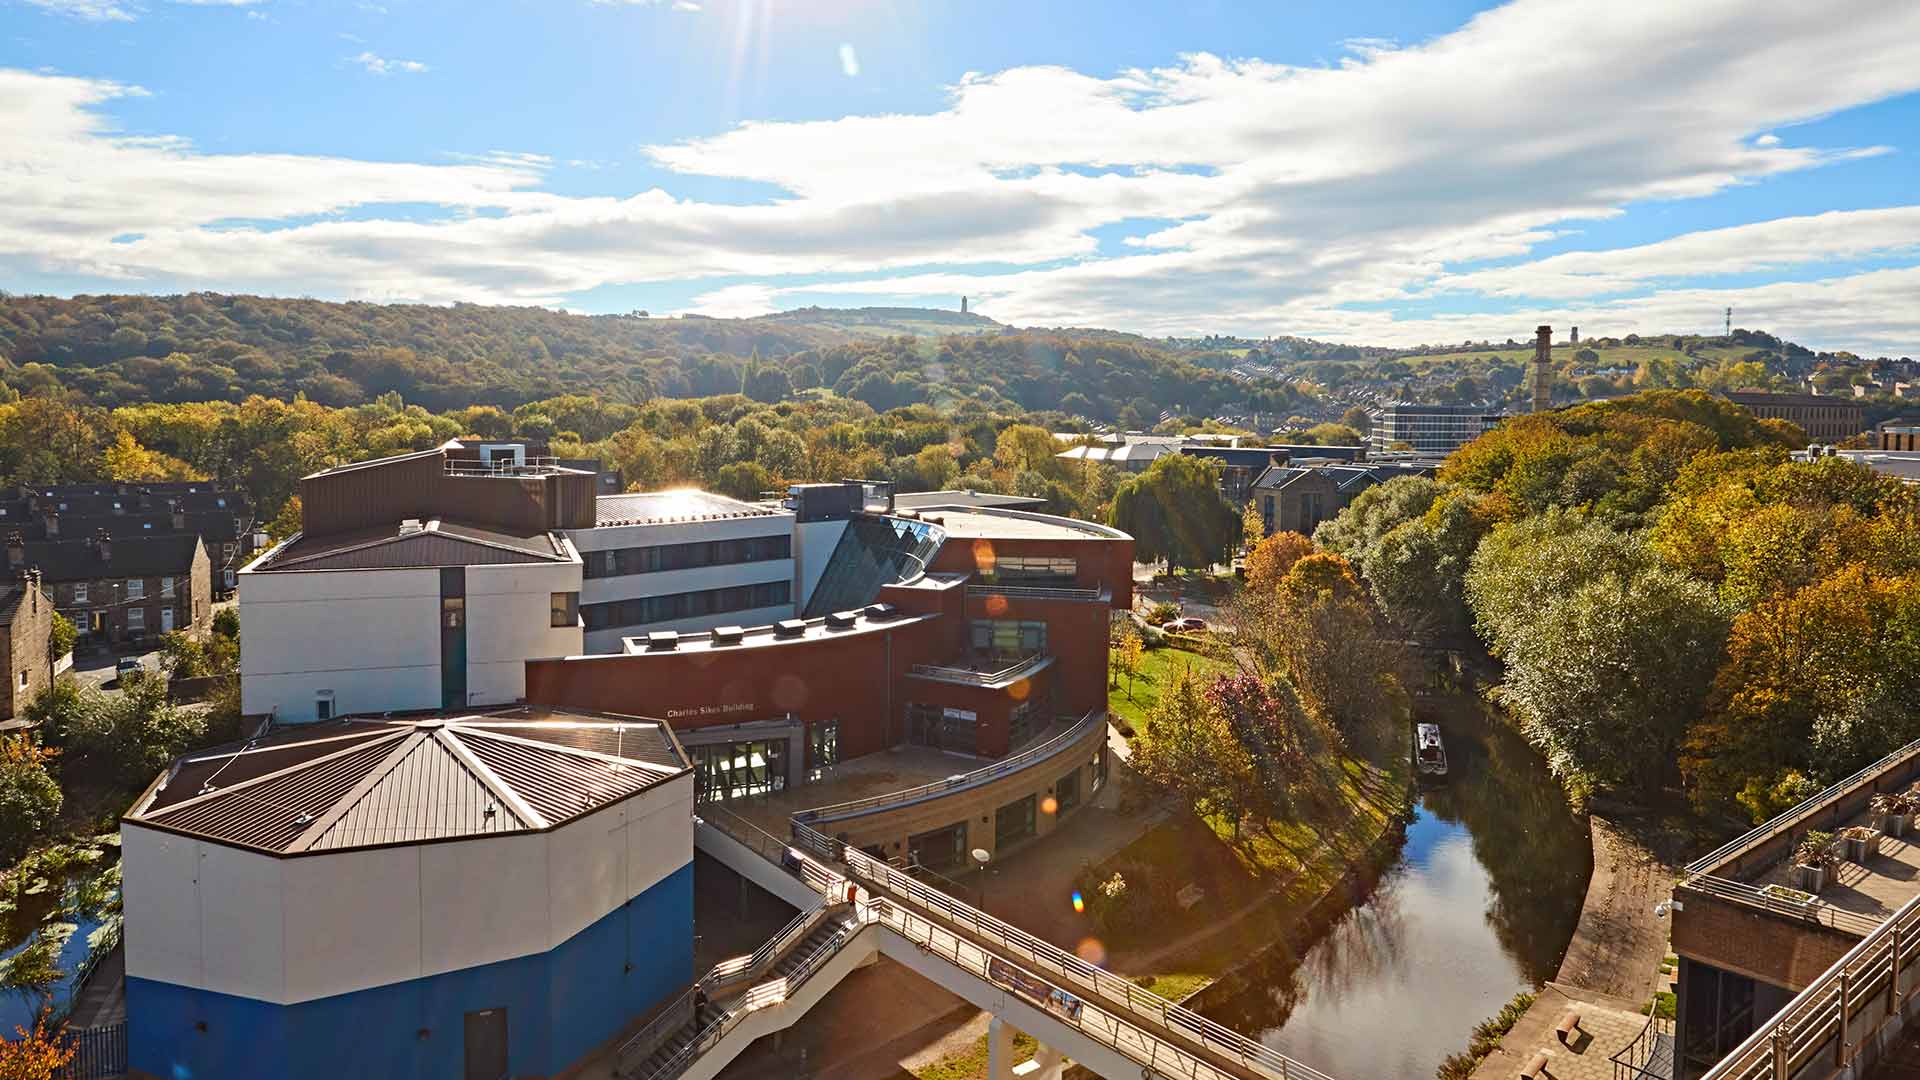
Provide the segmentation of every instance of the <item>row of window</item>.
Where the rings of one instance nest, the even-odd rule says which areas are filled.
[[[1001,556],[994,560],[991,569],[982,573],[983,580],[1008,585],[1045,585],[1068,586],[1074,584],[1077,577],[1077,559],[1067,557]]]
[[[791,558],[791,537],[783,535],[678,543],[583,552],[583,575],[588,579]]]
[[[146,578],[127,578],[123,583],[124,600],[137,600],[146,598]],[[90,602],[91,583],[82,581],[73,583],[71,587],[72,603],[81,604]],[[159,596],[164,599],[174,598],[177,578],[168,576],[159,578]]]
[[[1047,641],[1047,625],[1044,621],[975,619],[971,623],[972,647],[977,654],[1011,658],[1030,656],[1045,652]]]
[[[670,622],[732,612],[774,607],[791,603],[791,582],[783,581],[772,582],[592,604],[580,605],[579,611],[585,618],[586,629],[592,630]]]

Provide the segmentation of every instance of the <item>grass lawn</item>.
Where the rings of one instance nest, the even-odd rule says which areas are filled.
[[[1237,670],[1231,663],[1179,648],[1164,647],[1143,652],[1138,671],[1130,678],[1124,674],[1119,675],[1119,688],[1113,688],[1111,672],[1109,682],[1109,711],[1116,718],[1137,731],[1143,725],[1145,717],[1158,700],[1160,692],[1172,683],[1178,671],[1188,669],[1209,682],[1214,675],[1231,673]]]
[[[989,1064],[988,1036],[983,1035],[968,1050],[907,1072],[918,1080],[981,1080],[986,1077]],[[1026,1033],[1015,1031],[1012,1040],[1012,1057],[1015,1064],[1030,1059],[1038,1050],[1037,1040]]]
[[[1215,980],[1211,976],[1190,972],[1133,976],[1131,982],[1151,991],[1168,1000],[1178,1002]]]

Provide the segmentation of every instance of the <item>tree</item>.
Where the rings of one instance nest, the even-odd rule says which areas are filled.
[[[73,622],[56,611],[52,617],[49,639],[49,655],[56,659],[70,654],[77,643],[78,633],[77,628]]]
[[[744,500],[754,500],[773,486],[774,478],[765,468],[755,462],[738,462],[720,467],[715,475],[715,488],[721,494]]]
[[[57,818],[63,802],[62,792],[48,768],[57,752],[37,746],[28,735],[0,736],[0,864],[11,864],[48,833]]]
[[[168,702],[166,679],[154,677],[140,679],[113,695],[63,676],[28,704],[29,718],[39,723],[48,743],[60,749],[62,782],[102,783],[126,789],[141,787],[179,755],[205,744],[208,728],[206,718],[194,710],[176,708]]]
[[[1288,531],[1280,531],[1264,538],[1253,547],[1246,559],[1246,581],[1249,589],[1265,592],[1276,591],[1287,574],[1300,559],[1315,552],[1314,543],[1301,534]]]
[[[1639,536],[1620,533],[1576,515],[1554,514],[1495,529],[1473,554],[1465,591],[1483,637],[1506,666],[1498,698],[1514,711],[1522,729],[1577,800],[1602,789],[1658,790],[1682,734],[1697,713],[1727,641],[1728,612],[1710,587],[1662,564]]]
[[[1133,700],[1134,679],[1143,656],[1143,642],[1141,636],[1129,618],[1122,630],[1118,644],[1114,647],[1114,662],[1118,671],[1128,677],[1128,699]]]
[[[0,1080],[53,1080],[64,1075],[64,1071],[78,1050],[63,1037],[64,1026],[53,1023],[51,1005],[41,1009],[32,1029],[16,1026],[16,1039],[0,1039]]]
[[[1264,679],[1284,679],[1296,695],[1301,708],[1317,724],[1348,741],[1371,741],[1381,736],[1406,709],[1399,673],[1406,665],[1398,647],[1380,635],[1365,590],[1344,558],[1319,552],[1297,559],[1272,590],[1244,589],[1237,603],[1234,622],[1241,630],[1238,657]]]
[[[1240,527],[1239,518],[1218,491],[1218,465],[1190,455],[1170,454],[1161,456],[1146,471],[1122,482],[1115,492],[1108,523],[1134,536],[1136,557],[1144,561],[1166,560],[1170,570],[1182,565],[1203,569],[1225,557]]]
[[[1180,668],[1175,673],[1136,738],[1131,764],[1147,782],[1184,798],[1197,814],[1227,816],[1238,836],[1242,817],[1249,811],[1260,786],[1251,757],[1235,737],[1230,724],[1215,703],[1210,701],[1191,668]]]

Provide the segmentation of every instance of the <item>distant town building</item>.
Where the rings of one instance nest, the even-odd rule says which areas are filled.
[[[1252,496],[1261,513],[1265,532],[1290,531],[1309,536],[1318,525],[1338,515],[1359,493],[1401,475],[1432,476],[1439,466],[1436,460],[1389,463],[1317,464],[1278,464],[1269,468],[1252,484]]]
[[[1388,406],[1372,414],[1371,447],[1376,451],[1386,451],[1403,442],[1420,453],[1446,455],[1492,429],[1507,418],[1504,414],[1494,413],[1477,406],[1415,404],[1401,403]]]
[[[1876,430],[1876,444],[1879,449],[1890,451],[1920,451],[1920,420],[1903,419],[1881,423]]]
[[[1909,485],[1920,485],[1920,449],[1900,450],[1875,449],[1857,450],[1840,449],[1814,444],[1806,449],[1794,452],[1792,456],[1796,461],[1812,461],[1824,456],[1842,458],[1867,467],[1878,473],[1898,480]]]
[[[210,630],[213,598],[211,564],[205,544],[192,532],[117,537],[104,527],[90,535],[28,541],[17,528],[5,533],[8,566],[13,572],[30,571],[38,573],[42,587],[61,613],[74,623],[85,642],[114,645],[145,642],[161,634],[180,630],[198,638]]]
[[[27,542],[92,537],[104,531],[123,541],[179,534],[196,534],[204,541],[210,563],[214,591],[225,593],[235,588],[235,574],[266,541],[247,494],[205,481],[75,484],[0,489],[0,533],[17,529]]]
[[[1785,420],[1801,428],[1811,440],[1844,440],[1867,430],[1865,405],[1850,400],[1822,395],[1768,392],[1755,389],[1744,389],[1725,393],[1727,399],[1746,408],[1759,418]]]

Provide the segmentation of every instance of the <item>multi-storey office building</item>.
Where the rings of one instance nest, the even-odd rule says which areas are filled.
[[[1385,451],[1403,443],[1417,451],[1443,455],[1448,454],[1495,427],[1506,418],[1503,414],[1493,413],[1481,407],[1398,403],[1383,408],[1373,413],[1370,441],[1374,450]]]

